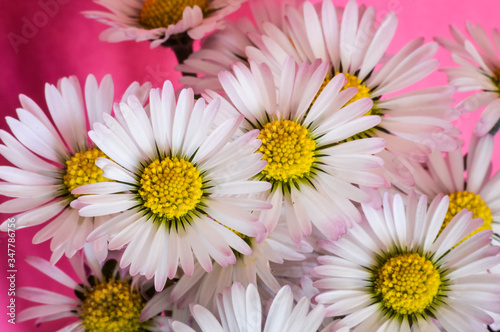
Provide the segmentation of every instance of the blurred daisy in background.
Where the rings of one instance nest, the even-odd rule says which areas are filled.
[[[190,48],[193,40],[202,38],[207,33],[224,27],[223,17],[239,9],[244,0],[94,0],[94,2],[108,9],[110,11],[87,11],[83,13],[88,17],[111,26],[100,35],[101,40],[111,42],[119,42],[128,40],[145,41],[151,41],[151,48],[162,45],[185,47],[188,42]]]
[[[408,167],[414,175],[416,180],[415,187],[411,188],[394,183],[395,187],[407,193],[413,189],[420,193],[427,195],[431,199],[442,193],[449,196],[450,204],[442,228],[446,226],[457,213],[466,208],[473,213],[473,218],[480,218],[484,220],[484,224],[471,234],[487,229],[493,230],[494,244],[500,244],[500,174],[498,170],[493,176],[491,164],[493,160],[494,136],[488,134],[480,138],[472,135],[466,156],[462,156],[462,150],[457,150],[444,154],[436,150],[430,157],[428,162],[422,165],[413,164]]]
[[[40,243],[51,239],[50,248],[53,252],[50,263],[54,263],[64,254],[69,257],[84,246],[88,234],[96,227],[103,223],[108,216],[96,217],[80,217],[77,210],[70,207],[70,203],[79,197],[70,193],[73,189],[85,184],[110,181],[102,176],[102,172],[94,163],[98,157],[108,157],[90,142],[87,135],[89,124],[101,121],[102,114],[110,114],[112,109],[114,90],[111,76],[105,76],[99,85],[93,75],[89,75],[86,81],[84,97],[78,79],[73,76],[59,80],[58,87],[46,83],[45,92],[46,100],[51,118],[47,117],[41,108],[32,100],[24,95],[20,95],[21,107],[17,109],[18,119],[10,117],[5,118],[13,134],[0,130],[0,137],[4,145],[0,145],[0,153],[15,166],[1,166],[0,178],[6,182],[0,182],[0,194],[15,198],[0,204],[0,212],[15,215],[17,229],[38,225],[50,221],[47,225],[38,232],[33,239],[33,243]],[[134,82],[126,92],[125,97],[135,93],[142,101],[149,88],[148,84],[141,86]],[[99,259],[104,260],[107,250],[105,240],[94,241],[94,249]],[[6,220],[1,226],[1,230],[6,231],[7,225]]]
[[[305,1],[301,7],[286,7],[284,24],[282,28],[270,23],[264,23],[264,33],[248,35],[255,46],[246,47],[246,54],[249,60],[269,65],[278,83],[283,73],[283,63],[291,55],[299,65],[305,62],[311,63],[318,58],[330,64],[329,70],[323,78],[325,86],[338,73],[343,73],[348,81],[344,88],[355,87],[359,90],[348,103],[367,97],[373,99],[373,105],[366,115],[380,115],[381,122],[374,127],[353,135],[345,140],[353,140],[370,137],[380,137],[386,141],[386,149],[378,154],[384,161],[385,176],[390,180],[396,178],[410,185],[414,183],[410,173],[405,170],[401,159],[408,159],[423,163],[434,148],[449,152],[456,149],[460,146],[459,131],[449,122],[459,117],[460,113],[451,107],[454,88],[447,86],[439,86],[393,95],[420,81],[436,70],[439,64],[433,57],[438,49],[438,44],[434,42],[424,44],[423,38],[412,40],[392,56],[386,55],[386,51],[396,31],[398,22],[396,15],[392,12],[387,14],[379,22],[377,13],[373,7],[358,6],[354,0],[348,2],[343,10],[335,7],[332,0],[325,0],[315,7],[311,2]]]
[[[148,279],[154,276],[156,291],[163,289],[167,278],[172,279],[176,276],[179,264],[187,275],[193,275],[195,265],[194,256],[205,271],[212,271],[212,258],[223,267],[236,263],[235,251],[248,256],[252,251],[250,247],[237,233],[263,241],[267,235],[266,227],[258,220],[260,210],[270,208],[269,204],[264,201],[248,197],[269,189],[271,185],[266,182],[249,180],[263,170],[266,164],[261,153],[255,153],[261,143],[256,129],[232,141],[233,136],[243,120],[243,116],[230,118],[219,126],[213,127],[212,123],[218,112],[220,101],[216,99],[207,105],[203,99],[194,100],[193,90],[188,89],[182,90],[177,101],[170,81],[166,81],[162,89],[152,89],[147,112],[135,97],[129,98],[127,103],[122,103],[115,109],[116,117],[104,116],[104,124],[95,124],[94,130],[89,132],[90,137],[110,159],[98,158],[96,164],[103,172],[103,176],[114,181],[89,185],[75,189],[74,194],[93,194],[81,197],[74,203],[82,216],[99,216],[122,212],[102,225],[90,234],[88,240],[92,241],[102,238],[110,238],[109,250],[126,247],[120,265],[124,267],[130,265],[130,274],[143,273]]]
[[[113,259],[108,259],[101,265],[91,250],[87,246],[84,254],[80,251],[70,259],[74,271],[78,277],[79,281],[74,280],[64,272],[55,266],[50,265],[48,261],[38,257],[26,257],[28,264],[73,291],[76,297],[71,297],[55,292],[39,288],[29,287],[20,287],[16,292],[16,296],[41,304],[23,310],[18,314],[17,321],[21,322],[36,318],[36,324],[68,317],[76,317],[76,321],[64,327],[63,331],[82,331],[95,332],[99,331],[116,332],[159,331],[169,331],[167,318],[160,314],[167,309],[172,313],[173,308],[168,302],[163,300],[168,297],[169,289],[165,289],[162,293],[154,293],[153,283],[142,277],[131,277],[126,270],[120,270],[117,261]]]
[[[500,32],[496,29],[492,29],[491,33],[492,41],[488,38],[488,35],[481,25],[467,22],[466,28],[470,38],[465,37],[456,26],[450,24],[450,32],[454,40],[450,40],[442,37],[435,37],[436,41],[450,52],[453,60],[460,67],[449,67],[440,69],[447,74],[449,82],[457,87],[458,91],[476,91],[476,93],[462,101],[459,106],[464,112],[470,112],[480,108],[486,106],[475,126],[475,135],[482,136],[493,130],[498,132],[500,117]]]
[[[246,331],[250,332],[271,331],[304,332],[316,332],[323,320],[325,311],[322,305],[317,306],[309,313],[310,302],[304,297],[295,305],[290,287],[286,286],[282,288],[275,297],[265,320],[265,325],[262,324],[263,317],[260,297],[256,287],[252,283],[245,289],[240,283],[234,283],[231,288],[226,288],[217,300],[220,322],[212,313],[202,306],[197,304],[191,306],[191,312],[202,332],[241,332]],[[175,332],[193,332],[196,331],[183,323],[171,320],[170,324]]]
[[[324,85],[324,78],[328,70],[328,63],[323,63],[319,60],[312,63],[303,63],[299,68],[291,56],[285,62],[280,81],[276,86],[269,66],[250,62],[251,70],[239,62],[232,67],[234,74],[226,71],[219,74],[220,80],[230,102],[223,101],[227,114],[242,114],[246,117],[241,128],[242,132],[252,132],[257,128],[262,144],[258,150],[268,165],[254,178],[270,182],[273,186],[263,197],[274,207],[261,213],[261,219],[271,233],[276,226],[283,206],[289,231],[293,240],[298,243],[304,235],[310,235],[314,224],[328,239],[337,240],[353,223],[361,220],[361,216],[353,202],[370,203],[372,197],[357,186],[376,187],[384,186],[384,179],[371,172],[380,168],[383,163],[381,159],[372,155],[383,150],[385,143],[383,139],[377,138],[361,139],[349,142],[342,142],[347,138],[371,128],[381,122],[378,116],[364,116],[372,107],[372,99],[365,98],[342,107],[357,91],[356,87],[340,91],[346,82],[344,75],[336,75],[328,84]],[[207,90],[207,98],[219,98],[219,94]]]
[[[236,62],[241,62],[248,66],[249,65],[245,51],[246,47],[251,46],[255,46],[249,37],[250,34],[258,34],[262,33],[265,22],[270,22],[281,28],[283,24],[284,17],[283,13],[286,6],[291,6],[302,0],[285,0],[279,1],[253,0],[248,2],[252,14],[252,18],[244,17],[232,22],[225,22],[226,29],[216,31],[205,38],[201,42],[201,49],[193,53],[185,60],[174,68],[180,72],[193,74],[179,77],[179,82],[187,87],[191,87],[196,94],[201,94],[206,88],[222,94],[223,90],[218,77],[219,71],[229,70],[232,64]]]
[[[314,275],[319,279],[313,284],[323,292],[314,298],[318,303],[326,305],[327,316],[345,316],[338,324],[354,331],[373,331],[377,330],[392,331],[439,331],[438,325],[448,331],[487,331],[487,325],[494,322],[491,315],[500,313],[498,302],[500,294],[500,275],[486,271],[500,263],[500,247],[491,246],[491,230],[482,231],[461,242],[483,223],[483,219],[472,219],[472,212],[462,210],[442,229],[443,222],[448,210],[449,196],[437,195],[428,208],[427,198],[424,194],[419,199],[411,192],[406,208],[401,197],[397,194],[392,200],[385,194],[383,209],[376,210],[367,205],[362,205],[367,221],[356,225],[338,242],[320,241],[320,247],[332,254],[319,257],[320,266],[314,269]]]
[[[265,241],[258,243],[254,238],[242,237],[252,248],[252,252],[249,256],[236,253],[237,262],[224,268],[216,264],[211,272],[207,273],[197,264],[192,276],[183,275],[175,285],[171,294],[171,301],[180,306],[196,303],[213,312],[217,309],[216,302],[218,294],[223,292],[226,287],[230,287],[236,281],[245,287],[250,284],[259,285],[259,290],[264,290],[265,298],[273,298],[282,286],[275,277],[274,269],[270,266],[270,262],[280,265],[288,261],[295,264],[307,258],[304,254],[312,252],[313,248],[305,240],[298,244],[294,243],[289,237],[286,225],[283,219]]]

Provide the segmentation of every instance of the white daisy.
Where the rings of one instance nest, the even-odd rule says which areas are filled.
[[[255,46],[246,47],[246,54],[249,60],[268,64],[278,81],[282,74],[283,63],[288,56],[292,56],[299,65],[305,62],[312,62],[319,58],[330,64],[328,74],[323,77],[326,84],[337,72],[344,73],[348,82],[346,87],[358,87],[358,92],[350,102],[367,96],[374,101],[369,114],[381,116],[381,122],[376,126],[347,139],[352,140],[361,137],[379,137],[386,140],[386,149],[378,155],[383,158],[385,175],[389,179],[398,178],[409,185],[413,185],[413,179],[405,173],[401,158],[424,162],[433,149],[451,151],[459,147],[459,131],[449,122],[459,117],[459,112],[451,107],[453,88],[448,86],[433,87],[404,93],[394,96],[393,94],[425,78],[438,67],[438,60],[432,58],[438,49],[438,44],[433,42],[425,44],[423,38],[411,41],[384,63],[383,57],[396,31],[397,25],[397,17],[393,12],[389,13],[377,24],[377,13],[373,7],[358,6],[354,0],[349,1],[343,11],[336,8],[331,0],[323,0],[321,4],[315,7],[311,2],[305,1],[301,7],[287,7],[285,13],[285,24],[281,29],[271,23],[265,23],[262,35],[252,35],[251,39]]]
[[[258,211],[270,207],[268,203],[241,195],[260,193],[270,188],[270,183],[248,180],[261,171],[266,165],[261,153],[254,153],[261,144],[256,130],[231,141],[234,134],[243,120],[242,116],[229,119],[214,129],[211,124],[219,111],[220,100],[215,100],[207,105],[203,99],[195,101],[192,89],[182,90],[177,103],[172,84],[166,80],[163,90],[155,89],[151,91],[148,113],[134,96],[115,109],[117,119],[104,115],[104,124],[96,124],[89,136],[112,160],[100,158],[95,162],[103,171],[105,177],[117,181],[84,186],[75,189],[74,194],[95,194],[79,197],[77,203],[81,216],[97,216],[120,212],[124,213],[109,220],[89,235],[89,240],[111,237],[108,249],[117,249],[128,245],[121,260],[121,267],[130,266],[131,275],[138,273],[145,274],[148,279],[154,276],[157,291],[163,289],[167,277],[171,279],[176,275],[179,263],[187,276],[194,273],[194,255],[205,271],[212,271],[212,259],[224,267],[236,262],[234,251],[247,255],[251,253],[251,247],[232,230],[260,241],[265,239],[267,232],[266,227],[258,221]]]
[[[248,35],[261,34],[263,22],[271,22],[280,28],[284,25],[282,21],[284,18],[283,14],[285,6],[294,5],[296,0],[269,1],[265,0],[254,0],[249,2],[249,6],[252,14],[251,18],[255,21],[256,25],[253,24],[248,17],[244,17],[234,22],[226,22],[226,29],[216,31],[201,41],[201,49],[193,53],[184,61],[174,68],[181,72],[195,74],[192,76],[183,76],[179,78],[179,82],[188,87],[192,87],[196,94],[201,94],[206,88],[220,93],[224,92],[218,78],[219,71],[229,70],[231,65],[237,62],[242,62],[248,65],[247,58],[245,51],[246,47],[254,45]]]
[[[151,41],[151,48],[164,44],[168,46],[180,44],[201,38],[207,33],[215,29],[224,28],[224,17],[237,10],[245,0],[94,0],[95,3],[107,8],[111,12],[93,11],[87,11],[83,13],[88,17],[111,26],[100,35],[100,40],[111,42],[119,42],[129,40],[143,41],[147,40]],[[185,39],[187,33],[188,40]]]
[[[446,216],[444,225],[448,224],[457,213],[465,208],[472,212],[474,218],[482,218],[485,223],[472,234],[487,229],[493,229],[495,240],[500,241],[500,170],[492,176],[491,162],[493,157],[494,137],[489,134],[479,138],[472,134],[467,155],[463,158],[461,150],[449,152],[444,155],[439,151],[435,151],[430,157],[428,163],[423,165],[413,164],[409,166],[416,180],[415,190],[432,198],[442,193],[450,196],[450,206]],[[396,187],[407,193],[412,189],[395,183]]]
[[[492,230],[482,231],[459,243],[483,223],[481,219],[472,219],[472,212],[461,210],[440,233],[448,207],[448,196],[438,195],[427,207],[427,198],[424,194],[419,199],[411,193],[406,208],[401,197],[397,194],[392,200],[385,194],[383,209],[377,210],[367,205],[362,206],[367,221],[356,225],[338,242],[323,241],[319,244],[332,255],[319,257],[320,266],[314,269],[314,273],[319,279],[313,284],[324,291],[315,297],[318,303],[327,305],[327,316],[343,317],[340,324],[355,331],[438,331],[437,324],[447,331],[487,331],[486,325],[494,322],[489,312],[500,313],[500,274],[487,273],[488,269],[500,263],[500,247],[490,246]]]
[[[356,88],[341,90],[346,82],[344,75],[337,75],[325,86],[323,82],[329,64],[316,61],[311,64],[303,63],[299,68],[291,57],[284,62],[283,74],[279,85],[275,86],[271,71],[267,65],[250,62],[251,69],[240,63],[233,65],[234,75],[229,72],[221,72],[219,76],[223,87],[232,104],[224,102],[225,108],[229,114],[239,112],[246,117],[241,130],[246,133],[258,129],[262,145],[259,149],[268,165],[256,178],[272,182],[272,188],[265,193],[265,199],[274,206],[271,210],[263,211],[261,219],[270,232],[276,227],[283,204],[291,238],[298,243],[304,234],[310,235],[314,225],[327,237],[334,240],[340,237],[353,223],[361,220],[360,213],[352,202],[371,202],[371,196],[357,186],[378,187],[384,185],[384,179],[371,172],[380,168],[382,160],[372,154],[382,151],[386,143],[380,138],[363,139],[342,143],[346,138],[371,128],[380,122],[380,116],[363,116],[373,107],[371,99],[365,98],[342,107],[357,92]],[[211,98],[221,97],[212,91],[206,91]]]
[[[313,286],[313,282],[311,278],[310,273],[317,265],[318,267],[317,258],[320,255],[316,252],[306,254],[306,259],[299,261],[286,261],[280,264],[272,263],[270,265],[273,275],[280,284],[281,285],[287,285],[291,287],[294,297],[296,301],[303,297],[307,297],[310,301],[320,291]]]
[[[468,112],[487,106],[482,113],[480,119],[475,127],[475,134],[479,136],[485,135],[495,127],[498,131],[500,116],[500,32],[496,29],[491,30],[492,43],[483,28],[479,24],[473,25],[467,21],[466,27],[471,40],[464,36],[455,25],[450,25],[450,32],[454,40],[453,41],[442,37],[435,37],[436,41],[442,46],[451,52],[452,59],[461,67],[450,67],[441,69],[448,75],[449,82],[458,88],[458,91],[466,91],[481,90],[462,101],[459,106],[463,111]]]
[[[235,282],[240,283],[245,287],[251,284],[257,285],[258,283],[268,289],[272,297],[278,292],[281,286],[274,276],[274,272],[270,265],[271,261],[277,265],[282,264],[286,261],[296,263],[307,258],[303,253],[311,252],[312,248],[307,242],[303,241],[298,245],[291,240],[288,234],[286,224],[281,222],[265,241],[258,243],[254,238],[242,237],[252,249],[251,255],[236,254],[237,262],[224,268],[217,264],[211,272],[207,274],[197,263],[192,276],[182,276],[174,286],[171,297],[171,301],[180,305],[180,302],[187,304],[194,302],[214,312],[216,306],[216,299],[218,294]]]
[[[104,222],[105,216],[96,218],[80,217],[77,210],[71,208],[70,203],[78,197],[70,193],[72,189],[84,184],[105,181],[109,181],[102,176],[102,171],[93,164],[97,157],[106,157],[103,152],[96,148],[89,142],[87,134],[89,128],[87,124],[99,121],[102,113],[110,114],[112,108],[113,98],[113,83],[110,75],[105,76],[99,86],[94,76],[89,75],[85,85],[85,96],[82,96],[81,88],[76,77],[63,78],[58,83],[58,87],[47,84],[45,88],[46,99],[51,118],[50,120],[38,105],[28,97],[20,94],[21,108],[17,109],[18,119],[7,117],[7,122],[14,136],[5,131],[0,131],[0,137],[5,145],[0,145],[0,153],[15,166],[1,166],[0,179],[7,182],[0,182],[0,194],[15,198],[0,204],[0,212],[18,214],[15,216],[17,229],[42,224],[51,221],[34,236],[33,243],[38,243],[51,239],[50,247],[53,252],[50,262],[54,263],[64,254],[70,257],[85,244],[87,235],[97,226]],[[94,241],[94,249],[101,260],[105,258],[107,250],[105,240]],[[135,94],[141,95],[150,88],[133,83],[125,94]],[[7,228],[7,220],[0,227],[4,232]]]
[[[236,283],[230,288],[226,288],[217,300],[220,322],[212,313],[202,306],[197,304],[191,307],[191,311],[202,332],[241,332],[246,331],[251,332],[270,331],[305,332],[316,332],[324,317],[325,310],[323,306],[317,306],[309,313],[310,302],[305,298],[301,299],[294,307],[293,294],[288,286],[283,287],[276,296],[271,306],[264,327],[262,323],[262,309],[258,291],[252,283],[245,289],[241,284]],[[195,330],[178,321],[171,321],[170,324],[175,332],[194,332]]]
[[[62,270],[39,257],[26,257],[27,263],[64,286],[74,291],[76,297],[71,297],[40,288],[28,287],[20,287],[16,292],[16,296],[41,304],[22,310],[17,317],[18,323],[37,318],[35,325],[67,317],[74,317],[78,319],[59,331],[85,331],[90,332],[105,331],[110,332],[163,331],[169,331],[167,318],[160,315],[164,310],[173,310],[172,306],[165,300],[171,292],[169,288],[160,293],[156,293],[153,297],[146,295],[152,292],[153,285],[143,277],[132,278],[125,270],[120,270],[116,260],[108,259],[101,265],[91,250],[87,246],[84,255],[79,252],[70,259],[73,268],[79,280],[75,281]]]

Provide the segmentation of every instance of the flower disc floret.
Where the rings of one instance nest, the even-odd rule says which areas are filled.
[[[316,142],[312,139],[308,129],[296,122],[288,120],[280,120],[267,123],[261,130],[258,138],[262,140],[262,144],[258,151],[263,154],[262,159],[267,161],[268,163],[262,173],[267,180],[286,182],[303,178],[310,172],[315,160],[315,154]]]
[[[157,159],[152,162],[143,170],[140,182],[139,194],[143,202],[144,207],[148,208],[151,212],[159,217],[170,219],[183,217],[191,211],[195,209],[200,202],[203,195],[203,183],[201,175],[198,169],[190,162],[180,158],[172,158],[168,157],[162,160]]]
[[[355,87],[358,88],[358,92],[345,104],[347,105],[361,99],[366,97],[370,97],[370,88],[362,84],[362,81],[356,76],[348,73],[344,73],[345,77],[347,81],[342,90],[344,90],[351,87]],[[371,115],[371,110],[365,114],[366,115]]]
[[[439,271],[431,261],[417,253],[409,253],[395,256],[388,259],[376,272],[374,280],[374,292],[376,296],[380,298],[381,304],[388,310],[401,315],[421,314],[431,306],[436,297],[439,293],[441,284],[441,279]]]
[[[63,176],[63,182],[69,192],[78,187],[84,185],[99,182],[107,182],[112,181],[102,176],[103,172],[95,163],[96,159],[100,157],[108,158],[101,150],[94,148],[88,150],[75,153],[66,163],[65,173]]]
[[[130,283],[124,280],[111,280],[97,284],[94,288],[90,289],[84,294],[85,298],[81,307],[81,315],[82,321],[85,331],[90,332],[130,332],[145,331],[139,321],[140,314],[145,305],[138,291],[134,289],[131,291]]]
[[[165,27],[178,23],[183,17],[184,8],[197,6],[201,9],[204,15],[208,10],[208,0],[146,0],[140,13],[140,22],[145,28],[150,29]]]
[[[441,232],[445,228],[457,213],[464,209],[467,209],[473,213],[473,218],[482,218],[484,221],[483,225],[477,229],[464,239],[464,240],[477,233],[484,230],[491,230],[493,219],[491,210],[486,203],[479,195],[465,191],[459,191],[461,192],[456,192],[449,195],[449,207],[444,221],[441,228]]]

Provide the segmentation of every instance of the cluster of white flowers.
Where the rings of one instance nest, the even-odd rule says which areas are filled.
[[[470,40],[452,26],[453,41],[436,37],[437,42],[411,41],[390,57],[386,52],[399,24],[393,12],[378,22],[376,9],[349,1],[343,9],[330,0],[315,2],[250,0],[255,26],[247,18],[227,23],[224,17],[240,8],[242,0],[94,0],[112,12],[86,12],[88,16],[112,26],[100,36],[110,42],[134,39],[173,48],[180,62],[177,69],[186,74],[180,81],[185,87],[176,92],[170,80],[154,90],[149,84],[132,83],[118,103],[114,103],[113,82],[108,75],[100,83],[89,74],[83,92],[76,77],[61,78],[57,86],[47,84],[45,92],[50,117],[30,98],[21,94],[17,118],[6,117],[12,133],[0,130],[0,152],[13,166],[0,166],[0,193],[13,198],[0,205],[0,212],[16,215],[17,228],[46,224],[33,238],[33,244],[51,240],[52,260],[30,257],[27,263],[75,291],[76,299],[33,287],[22,287],[19,296],[41,304],[19,313],[19,321],[37,318],[38,323],[70,316],[77,318],[65,331],[281,332],[380,331],[490,331],[500,324],[500,192],[500,171],[492,175],[493,138],[500,124],[500,33],[492,31],[493,44],[480,26],[467,25]],[[440,67],[434,56],[440,45],[449,50],[459,66],[444,69],[451,84],[402,92]],[[463,114],[485,106],[466,155],[462,156],[460,131],[451,123]],[[80,281],[75,281],[54,265],[64,255],[69,258]],[[482,90],[454,106],[454,91]],[[221,29],[204,38],[200,51],[192,53],[192,41],[215,29]],[[7,230],[7,220],[0,227]]]

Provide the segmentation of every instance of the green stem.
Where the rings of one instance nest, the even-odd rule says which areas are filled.
[[[162,44],[162,46],[171,48],[175,55],[179,64],[182,64],[193,52],[193,40],[185,33],[182,34],[178,34],[170,38]],[[194,73],[190,73],[182,72],[182,76],[192,76],[196,77],[197,75]]]

